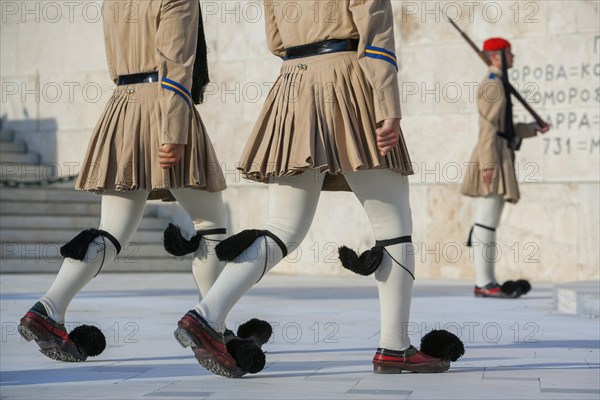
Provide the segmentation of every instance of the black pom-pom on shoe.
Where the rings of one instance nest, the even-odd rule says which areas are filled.
[[[441,359],[446,361],[449,360],[453,362],[459,359],[463,355],[465,351],[463,342],[455,335],[445,330],[434,330],[422,337],[421,342],[420,351],[427,355]]]
[[[520,279],[515,282],[517,286],[521,290],[522,294],[526,294],[530,291],[532,287],[529,281],[522,279]]]
[[[368,276],[375,272],[383,260],[383,247],[374,247],[370,250],[363,252],[360,256],[354,251],[345,246],[341,246],[338,250],[340,261],[345,268],[359,275]]]
[[[102,353],[106,346],[106,340],[104,334],[96,326],[83,325],[75,328],[69,333],[69,337],[76,345],[81,354],[87,357],[90,356],[96,356]]]
[[[258,319],[254,318],[250,320],[239,326],[237,333],[237,337],[244,339],[253,339],[259,347],[268,342],[271,336],[273,331],[272,326],[268,322]]]
[[[236,361],[240,368],[250,373],[255,373],[259,372],[264,368],[266,361],[265,355],[261,348],[252,341],[239,339],[232,339],[226,344],[227,350]]]
[[[516,281],[515,280],[516,290],[519,294],[520,295],[524,295],[528,293],[531,289],[531,285],[528,280],[521,279]]]
[[[179,257],[195,252],[199,247],[202,236],[197,234],[193,236],[188,240],[182,234],[180,227],[170,223],[164,232],[163,236],[164,248],[170,254]]]
[[[514,281],[510,280],[504,282],[501,287],[501,291],[507,295],[513,295],[517,289],[517,285]]]

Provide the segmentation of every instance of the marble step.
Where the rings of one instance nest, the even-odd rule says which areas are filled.
[[[101,199],[99,195],[89,192],[75,191],[73,182],[67,187],[58,187],[55,185],[44,186],[43,188],[38,187],[24,188],[10,188],[10,190],[4,190],[0,191],[0,198],[3,202],[10,201],[23,201],[56,202],[80,202],[99,203]]]
[[[13,229],[0,231],[0,242],[7,243],[53,243],[57,242],[61,243],[65,243],[69,241],[82,231],[80,227],[79,229],[54,229],[50,230],[28,229]],[[133,243],[162,243],[163,229],[159,230],[138,230],[134,235],[131,241]]]
[[[68,216],[79,215],[86,216],[95,215],[100,216],[100,203],[44,203],[38,202],[26,203],[6,202],[2,201],[2,207],[0,207],[0,215],[41,215]],[[156,215],[156,208],[147,205],[144,209],[144,217],[148,217]]]
[[[101,206],[100,203],[54,203],[32,202],[28,203],[6,202],[3,201],[0,210],[0,215],[42,215],[65,216],[77,215],[81,216],[96,215],[100,215]]]
[[[99,216],[38,216],[32,216],[28,215],[24,216],[2,215],[0,218],[0,226],[4,232],[11,229],[68,229],[85,229],[91,227],[98,227],[100,219]],[[167,227],[168,223],[167,219],[153,218],[143,218],[138,229],[143,230],[163,230]]]
[[[31,181],[41,181],[55,178],[57,175],[57,171],[56,166],[49,164],[35,164],[21,163],[5,162],[0,158],[0,180]]]
[[[101,205],[99,202],[91,203],[64,203],[42,202],[33,202],[23,203],[2,201],[2,207],[0,207],[0,215],[32,215],[55,216],[63,216],[67,218],[71,216],[100,216]],[[144,210],[144,217],[156,215],[156,207],[147,206]],[[2,189],[2,191],[7,189]]]
[[[25,142],[0,141],[0,154],[9,153],[26,153],[27,151],[27,147]]]
[[[192,268],[192,261],[191,257],[181,258],[167,257],[163,258],[153,257],[145,258],[141,257],[139,258],[120,258],[103,266],[102,273],[109,272],[120,272],[118,273],[133,272],[191,272]],[[61,259],[40,261],[23,261],[16,259],[4,259],[0,260],[0,274],[9,273],[57,273],[62,263],[62,257]]]
[[[6,164],[13,163],[17,165],[25,164],[38,165],[40,161],[40,156],[36,153],[11,153],[13,152],[8,153],[2,152],[0,155],[0,162]]]
[[[0,141],[5,142],[13,142],[14,140],[14,132],[10,130],[0,130]]]
[[[19,243],[11,242],[9,243],[0,243],[0,258],[2,261],[19,262],[43,262],[41,261],[55,262],[63,257],[60,254],[60,249],[66,242],[61,242],[41,243],[37,242],[27,243]],[[145,244],[132,242],[123,247],[116,259],[125,259],[124,262],[130,261],[139,258],[171,258],[172,256],[167,253],[161,243]]]

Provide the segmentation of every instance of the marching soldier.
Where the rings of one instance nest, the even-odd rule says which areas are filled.
[[[178,200],[192,218],[197,234],[189,241],[183,240],[179,230],[174,227],[165,234],[165,245],[168,251],[177,255],[195,252],[193,272],[201,295],[205,295],[220,272],[223,265],[209,249],[210,243],[225,238],[227,216],[221,193],[227,187],[217,157],[195,105],[201,102],[208,77],[204,32],[201,23],[199,2],[195,0],[131,0],[127,1],[107,0],[103,3],[104,34],[108,67],[111,78],[117,86],[95,128],[85,156],[76,189],[102,194],[100,228],[85,230],[60,249],[65,259],[52,286],[20,321],[19,332],[28,341],[35,340],[43,354],[53,359],[65,361],[81,361],[101,353],[105,346],[104,336],[97,328],[86,326],[67,332],[64,326],[66,310],[73,297],[101,270],[103,265],[110,262],[131,239],[141,220],[148,199]],[[134,9],[136,21],[132,23],[130,13],[124,12]]]
[[[226,316],[242,295],[288,254],[293,245],[303,240],[313,219],[321,190],[342,189],[353,191],[362,204],[371,222],[376,246],[359,256],[348,248],[340,247],[340,259],[346,268],[364,275],[374,275],[377,282],[380,302],[381,332],[380,345],[373,358],[374,373],[427,372],[444,372],[462,353],[462,343],[452,342],[457,352],[427,352],[422,341],[421,352],[411,345],[407,332],[414,275],[414,251],[412,241],[412,223],[407,176],[414,173],[400,126],[400,103],[392,8],[389,0],[346,0],[326,3],[334,6],[336,13],[315,19],[315,2],[265,1],[267,42],[272,53],[283,60],[280,74],[263,108],[241,158],[240,169],[246,178],[269,184],[268,220],[260,229],[246,230],[223,241],[216,247],[218,257],[228,262],[220,276],[201,302],[182,318],[175,333],[182,346],[192,346],[201,364],[212,372],[230,377],[243,375],[229,354],[230,346],[225,346],[222,333]],[[298,11],[292,21],[285,12],[291,5]],[[434,347],[444,348],[433,339]]]
[[[492,38],[484,41],[484,51],[491,63],[488,73],[478,89],[477,102],[479,114],[479,139],[473,151],[466,176],[461,187],[461,194],[477,198],[475,223],[470,231],[467,246],[473,246],[476,276],[475,297],[512,298],[518,297],[530,291],[530,285],[526,280],[508,281],[500,286],[495,277],[496,241],[496,232],[505,202],[517,203],[520,197],[515,168],[515,151],[519,149],[522,139],[536,136],[538,132],[545,133],[551,128],[547,125],[541,126],[536,123],[513,123],[512,107],[508,77],[508,71],[513,65],[514,56],[509,42],[501,38]]]

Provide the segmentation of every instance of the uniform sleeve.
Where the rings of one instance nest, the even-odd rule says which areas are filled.
[[[199,5],[198,0],[163,0],[162,2],[155,46],[158,63],[159,80],[161,86],[159,92],[159,101],[162,117],[162,131],[161,144],[187,144],[188,125],[190,120],[189,115],[193,106],[191,90],[198,33],[197,29],[199,20]]]
[[[285,53],[284,45],[276,23],[274,7],[273,1],[269,0],[264,1],[265,13],[266,37],[268,46],[270,51],[275,55],[279,57],[283,57]]]
[[[118,78],[114,64],[112,60],[112,54],[110,54],[109,42],[107,40],[105,41],[106,45],[107,61],[108,69],[110,76],[111,80],[116,84],[117,82],[117,78]]]
[[[495,81],[484,81],[478,92],[477,104],[479,113],[479,131],[478,156],[480,169],[484,169],[493,167],[500,168],[500,157],[497,145],[497,133],[499,129],[505,102],[503,89],[500,83]],[[493,93],[502,93],[502,97],[495,95],[490,95]],[[493,91],[491,85],[495,85],[496,87]]]
[[[514,125],[515,129],[515,132],[516,136],[522,139],[534,137],[537,135],[536,124],[534,123],[519,123]]]
[[[103,25],[104,39],[106,56],[108,69],[111,79],[115,83],[117,83],[117,79],[118,77],[116,72],[116,68],[114,64],[113,57],[113,51],[108,33],[108,29],[107,25],[108,19],[103,19]]]
[[[398,69],[395,53],[395,45],[392,7],[389,0],[350,0],[350,10],[360,36],[358,55],[359,62],[367,78],[371,84],[373,91],[375,107],[375,111],[377,122],[391,118],[401,118],[400,97],[397,73]]]

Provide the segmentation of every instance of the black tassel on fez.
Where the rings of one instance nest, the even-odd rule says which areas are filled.
[[[170,254],[179,257],[181,257],[194,252],[199,248],[202,237],[201,235],[197,234],[193,236],[188,240],[183,236],[180,227],[170,223],[164,232],[163,239],[165,250]]]
[[[339,258],[343,266],[347,269],[359,275],[368,276],[375,272],[383,260],[383,247],[376,246],[371,249],[364,252],[359,256],[356,252],[345,246],[339,247]]]

